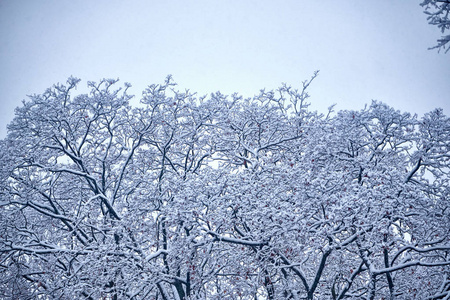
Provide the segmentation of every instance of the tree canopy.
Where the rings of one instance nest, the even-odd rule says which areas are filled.
[[[422,117],[400,112],[383,103],[374,101],[362,111],[330,111],[325,115],[309,110],[307,88],[317,73],[298,90],[284,84],[275,91],[262,91],[252,99],[218,93],[199,98],[188,91],[178,91],[170,76],[161,84],[152,84],[143,92],[140,107],[130,107],[129,84],[119,89],[117,80],[106,79],[97,83],[89,82],[90,94],[73,95],[79,80],[71,77],[65,85],[57,84],[40,95],[34,95],[17,110],[6,138],[0,141],[0,298],[25,299],[355,299],[446,299],[450,297],[450,221],[449,204],[450,122],[441,109],[433,110]]]

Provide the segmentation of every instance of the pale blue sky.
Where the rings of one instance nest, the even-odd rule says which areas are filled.
[[[41,93],[56,82],[64,82],[72,75],[83,79],[78,92],[85,91],[86,81],[97,81],[103,78],[119,78],[132,84],[132,91],[138,101],[143,89],[149,84],[161,82],[171,73],[181,89],[188,88],[201,94],[219,91],[226,94],[237,92],[246,96],[253,96],[262,88],[275,89],[285,82],[297,88],[317,70],[321,73],[310,89],[312,108],[324,112],[332,103],[337,103],[337,109],[360,109],[374,98],[401,110],[422,114],[436,107],[443,107],[446,114],[450,115],[450,54],[426,49],[434,45],[441,34],[438,29],[428,24],[419,0],[290,0],[256,1],[238,0],[165,1],[13,0],[0,0],[0,139],[6,135],[6,126],[13,118],[14,110],[28,94]]]

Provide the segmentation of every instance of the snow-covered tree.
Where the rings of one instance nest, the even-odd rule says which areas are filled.
[[[162,84],[149,86],[143,93],[140,108],[131,108],[126,88],[116,88],[117,80],[103,80],[99,83],[90,82],[91,94],[72,96],[79,79],[70,78],[66,85],[57,85],[40,95],[33,96],[18,109],[7,136],[0,145],[0,297],[18,299],[360,299],[443,299],[450,296],[450,215],[449,210],[450,121],[439,108],[419,119],[376,101],[362,111],[343,111],[322,115],[309,110],[307,88],[317,73],[298,90],[285,85],[275,91],[263,91],[251,100],[235,94],[228,96],[218,93],[198,99],[188,91],[179,92],[170,77]]]
[[[430,49],[445,49],[448,42],[450,42],[450,34],[446,34],[450,28],[450,0],[424,0],[421,4],[421,6],[425,7],[425,12],[428,16],[429,24],[437,26],[440,30],[442,34],[444,34],[441,38],[437,40],[438,44]],[[444,52],[448,52],[450,48],[447,48]]]

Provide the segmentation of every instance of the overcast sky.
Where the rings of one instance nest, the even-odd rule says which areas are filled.
[[[180,89],[187,89],[203,94],[219,91],[226,94],[237,92],[246,96],[254,96],[261,88],[276,89],[283,81],[297,88],[317,70],[321,73],[310,88],[312,109],[323,111],[333,103],[337,103],[337,109],[361,109],[374,98],[401,110],[421,114],[440,106],[450,116],[450,54],[426,49],[434,45],[441,34],[438,29],[428,24],[419,0],[294,0],[290,1],[206,0],[159,1],[45,0],[0,0],[0,138],[6,137],[6,126],[14,117],[14,110],[27,95],[44,93],[45,89],[58,82],[65,82],[70,75],[83,79],[77,92],[85,91],[86,81],[97,81],[103,78],[118,78],[133,85],[132,92],[138,101],[142,91],[149,84],[162,82],[167,74],[172,74]]]

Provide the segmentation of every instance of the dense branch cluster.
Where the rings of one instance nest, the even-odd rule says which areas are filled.
[[[427,17],[429,24],[437,26],[440,30],[442,34],[448,33],[448,30],[450,30],[450,0],[424,0],[421,4],[421,6],[425,7],[425,13],[429,16]],[[450,41],[450,34],[441,36],[441,38],[437,40],[438,44],[430,49],[445,49],[447,45]],[[448,46],[445,52],[448,52],[450,48]]]
[[[162,84],[149,86],[143,94],[140,107],[132,108],[125,88],[117,88],[116,80],[104,80],[99,83],[90,82],[91,94],[71,95],[79,80],[70,77],[66,85],[57,85],[40,95],[34,95],[17,110],[8,135],[0,144],[0,298],[25,299],[364,299],[447,299],[450,295],[449,177],[450,153],[450,121],[439,108],[419,119],[376,101],[362,111],[343,111],[321,115],[308,109],[306,89],[316,74],[298,90],[285,85],[275,91],[263,91],[252,99],[244,99],[238,95],[226,96],[219,93],[199,98],[187,91],[177,91],[170,77]]]

